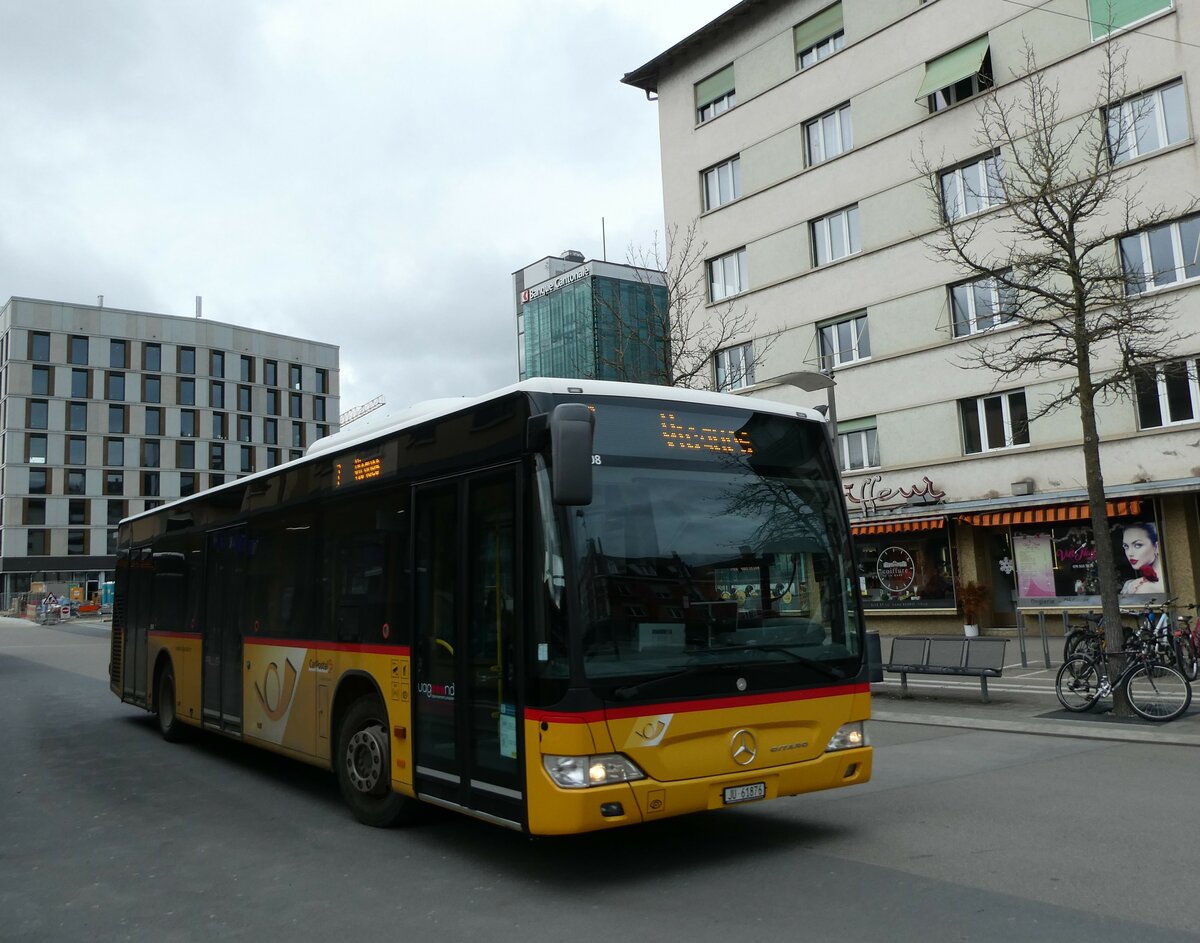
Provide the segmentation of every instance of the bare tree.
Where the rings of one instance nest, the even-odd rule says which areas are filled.
[[[1138,379],[1185,337],[1175,330],[1168,298],[1145,293],[1118,248],[1120,236],[1159,226],[1195,207],[1194,199],[1185,210],[1145,204],[1138,170],[1121,165],[1121,146],[1140,117],[1133,108],[1112,107],[1126,100],[1124,57],[1111,41],[1106,46],[1095,95],[1086,112],[1066,114],[1058,84],[1050,82],[1027,45],[1023,76],[981,98],[976,138],[980,151],[993,155],[980,187],[954,189],[923,150],[916,165],[927,180],[939,227],[927,242],[939,259],[952,263],[971,280],[989,279],[999,303],[990,314],[994,323],[1015,322],[1015,330],[981,333],[960,365],[993,372],[998,384],[1032,377],[1053,382],[1041,404],[1028,404],[1030,420],[1072,405],[1078,408],[1088,501],[1095,539],[1097,570],[1109,651],[1122,649],[1119,588],[1108,519],[1096,406],[1134,397]],[[972,200],[1005,204],[997,213],[963,217]],[[1117,710],[1128,711],[1123,697]]]
[[[630,246],[626,256],[644,290],[640,311],[616,294],[598,300],[617,333],[612,354],[601,357],[601,365],[613,378],[695,389],[712,389],[715,385],[713,366],[715,354],[734,345],[753,341],[751,354],[731,359],[724,379],[727,386],[738,387],[753,381],[755,371],[777,339],[778,333],[755,336],[757,320],[746,305],[735,300],[709,305],[705,258],[707,245],[699,237],[695,220],[684,229],[675,224],[666,231],[665,250],[656,237],[650,248]],[[650,290],[657,286],[665,289],[665,293]]]

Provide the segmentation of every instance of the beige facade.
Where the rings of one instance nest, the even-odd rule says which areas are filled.
[[[1003,398],[1002,426],[1007,438],[1023,398],[1029,414],[1064,382],[1061,376],[1028,376],[1012,383],[963,363],[979,333],[959,336],[951,287],[967,277],[930,251],[941,212],[917,166],[923,161],[945,170],[982,157],[977,137],[981,100],[1022,95],[1027,44],[1047,78],[1060,87],[1062,116],[1071,123],[1091,119],[1106,43],[1095,40],[1097,10],[1132,17],[1116,35],[1127,60],[1127,93],[1153,97],[1160,118],[1171,123],[1169,138],[1129,162],[1146,204],[1187,205],[1200,177],[1195,131],[1200,121],[1200,11],[1177,0],[1052,0],[1034,5],[992,0],[746,0],[624,79],[658,97],[666,225],[685,227],[694,221],[710,261],[745,248],[744,278],[736,297],[758,318],[749,345],[780,335],[758,360],[748,394],[813,406],[826,396],[771,382],[770,377],[830,366],[821,356],[821,330],[852,319],[870,343],[868,352],[834,353],[832,366],[848,503],[855,526],[869,622],[887,632],[961,623],[948,582],[973,580],[987,584],[991,600],[983,624],[1008,629],[1034,612],[1097,608],[1098,598],[1088,563],[1095,536],[1077,508],[1086,499],[1079,419],[1074,407],[1029,422],[1026,442],[989,442],[986,425]],[[1153,522],[1158,539],[1153,597],[1193,602],[1197,587],[1197,495],[1200,491],[1200,391],[1195,380],[1199,336],[1164,354],[1164,361],[1191,360],[1190,377],[1168,391],[1163,371],[1158,422],[1129,400],[1106,404],[1100,416],[1105,480],[1117,526]],[[1183,260],[1176,281],[1151,290],[1171,303],[1180,334],[1200,334],[1200,271]],[[854,207],[858,239],[836,260],[821,260],[822,219]],[[706,206],[705,171],[737,157],[741,191],[720,206]],[[963,99],[938,109],[922,87],[962,61],[970,44],[984,59],[936,93],[963,94]],[[697,82],[722,74],[732,86],[729,97],[712,117],[699,112]],[[810,23],[835,24],[818,61],[802,66],[797,43]],[[903,590],[879,580],[883,559],[901,573],[907,556],[913,579]],[[983,449],[971,448],[968,413],[985,425]],[[1119,528],[1113,535],[1123,567],[1127,556]],[[1193,223],[1179,222],[1177,254]],[[974,90],[960,84],[990,69]],[[812,153],[829,138],[833,155]],[[1003,220],[1001,205],[982,212]]]

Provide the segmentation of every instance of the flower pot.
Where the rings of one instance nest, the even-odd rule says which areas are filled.
[[[979,633],[979,628],[977,624],[964,624],[964,635],[969,638],[974,637],[978,637]]]

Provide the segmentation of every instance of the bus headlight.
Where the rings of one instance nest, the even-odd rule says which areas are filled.
[[[646,775],[639,767],[625,756],[618,754],[606,754],[587,756],[569,756],[547,755],[543,757],[544,767],[551,778],[558,786],[565,788],[584,788],[643,779]]]
[[[860,721],[844,725],[833,735],[826,748],[826,752],[831,752],[862,747],[869,745],[869,739],[867,735],[864,722]]]

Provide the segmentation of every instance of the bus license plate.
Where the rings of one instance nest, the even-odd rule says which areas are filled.
[[[761,782],[746,785],[729,787],[725,788],[723,796],[725,804],[730,804],[761,799],[765,797],[766,793],[765,783]]]

